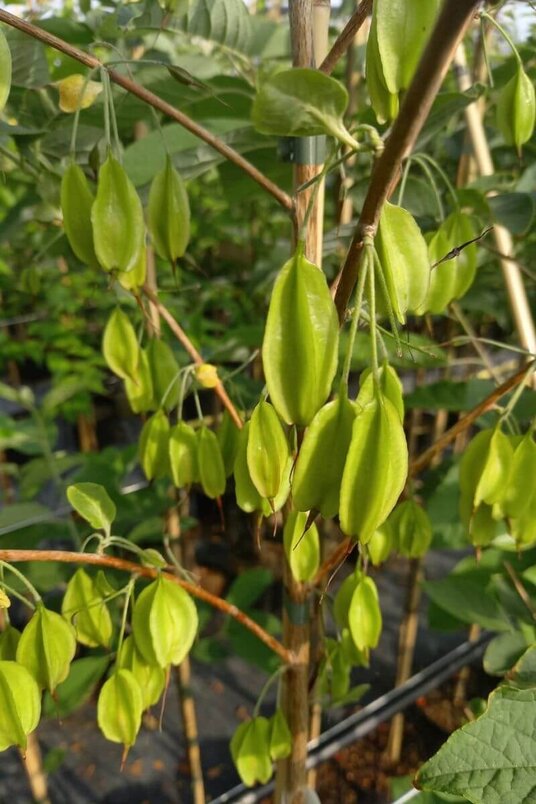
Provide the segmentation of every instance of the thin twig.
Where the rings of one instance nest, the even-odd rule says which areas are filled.
[[[340,321],[344,321],[346,308],[356,281],[360,256],[364,237],[375,235],[383,205],[392,193],[398,180],[402,160],[410,154],[427,118],[433,102],[439,90],[457,47],[479,4],[478,0],[446,0],[409,88],[403,100],[399,114],[386,141],[384,150],[375,165],[358,224],[344,264],[332,287]]]
[[[156,568],[146,567],[131,561],[114,556],[58,550],[32,550],[4,549],[0,552],[0,560],[12,563],[35,561],[42,562],[56,562],[72,564],[87,564],[103,568],[107,567],[130,573],[147,578],[155,578],[162,572]],[[170,581],[177,584],[194,597],[204,601],[214,608],[233,618],[250,631],[280,657],[285,664],[293,665],[296,661],[293,653],[283,647],[283,645],[238,608],[225,600],[192,583],[178,578],[170,572],[164,572],[164,576]]]
[[[178,323],[171,313],[159,300],[155,293],[146,285],[144,288],[144,292],[156,308],[161,316],[167,323],[171,330],[197,365],[202,365],[206,362],[190,340],[186,333]],[[219,377],[214,391],[220,399],[225,408],[226,408],[238,429],[243,428],[243,422],[239,414],[227,393]]]
[[[514,375],[509,378],[500,386],[492,391],[483,401],[461,418],[430,447],[410,463],[409,474],[415,476],[424,470],[433,460],[436,455],[440,453],[462,433],[466,431],[479,417],[495,406],[499,399],[521,383],[529,372],[534,372],[536,365],[535,360],[529,366],[525,366]],[[315,576],[314,583],[318,584],[336,566],[345,558],[352,542],[351,538],[346,538],[324,562]]]
[[[70,57],[91,69],[102,68],[106,69],[111,81],[169,117],[220,153],[223,157],[241,169],[278,201],[280,205],[289,211],[293,211],[293,202],[289,195],[274,183],[240,154],[216,136],[167,102],[131,79],[108,67],[97,58],[73,46],[61,39],[28,22],[17,17],[0,8],[0,20]]]
[[[357,33],[372,10],[373,0],[363,0],[352,15],[344,28],[335,41],[329,52],[320,65],[319,70],[327,74],[331,73],[338,62],[346,52],[352,43]]]
[[[504,561],[503,564],[519,596],[530,613],[532,618],[536,621],[536,610],[527,591],[523,585],[519,577],[513,567],[508,561]]]

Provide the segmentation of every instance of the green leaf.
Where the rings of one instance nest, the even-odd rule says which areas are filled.
[[[242,52],[247,51],[251,35],[251,15],[242,0],[198,0],[195,6],[187,25],[187,33],[210,40]]]
[[[353,150],[360,147],[344,126],[343,119],[348,103],[348,95],[344,87],[336,80],[316,70],[305,68],[296,68],[277,73],[269,78],[260,85],[252,109],[252,120],[256,129],[261,133],[282,136],[293,136],[302,137],[326,134],[333,136]]]
[[[439,606],[458,619],[469,624],[477,623],[486,628],[498,631],[510,630],[509,622],[496,600],[483,588],[482,579],[482,574],[477,572],[467,572],[462,575],[452,575],[442,580],[425,582],[423,586],[430,598]]]
[[[131,671],[124,669],[119,669],[105,683],[99,695],[97,713],[98,724],[105,737],[110,741],[122,743],[127,747],[133,745],[141,724],[142,709],[143,703],[140,687]]]
[[[74,509],[95,529],[101,529],[108,533],[116,515],[116,507],[103,486],[93,483],[85,482],[72,485],[67,488],[67,498]]]
[[[494,637],[488,645],[485,652],[483,660],[483,665],[485,672],[491,675],[504,675],[516,662],[527,649],[527,641],[524,635],[518,631],[502,633]]]
[[[532,801],[535,789],[536,743],[534,736],[534,724],[536,717],[536,690],[517,690],[503,685],[490,695],[487,710],[481,717],[456,731],[434,757],[425,764],[417,774],[416,783],[419,788],[462,795],[473,804],[499,804],[503,802],[527,802]]]
[[[75,628],[77,641],[90,647],[102,646],[109,647],[113,629],[111,617],[102,594],[99,589],[96,579],[92,578],[83,568],[79,568],[70,579],[62,603],[62,614]]]
[[[24,749],[26,748],[26,735],[34,730],[38,724],[41,710],[40,691],[34,678],[25,667],[13,661],[0,661],[0,752],[12,745],[17,745]]]
[[[44,695],[43,714],[47,717],[65,718],[84,704],[90,697],[109,664],[109,656],[89,656],[76,660],[71,664],[69,675],[56,689],[53,698],[48,692]]]
[[[523,235],[530,229],[533,224],[536,211],[536,204],[533,195],[528,193],[512,192],[514,193],[502,193],[498,195],[490,197],[488,201],[494,220],[509,230],[513,235]]]
[[[531,645],[521,657],[513,669],[511,676],[511,683],[522,688],[536,688],[536,645]]]
[[[271,571],[261,567],[246,570],[239,575],[233,582],[226,597],[227,602],[243,610],[249,609],[273,583],[274,577]]]
[[[16,654],[17,662],[25,666],[36,680],[40,688],[53,692],[58,684],[67,677],[70,665],[75,653],[76,645],[74,630],[58,613],[47,609],[40,603],[34,614],[24,629],[19,640]]]

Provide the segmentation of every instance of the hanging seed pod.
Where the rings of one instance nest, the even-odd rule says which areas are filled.
[[[10,625],[8,625],[4,631],[0,633],[0,661],[16,661],[16,652],[19,640],[21,635],[19,630]]]
[[[204,492],[209,498],[214,499],[222,496],[225,490],[226,482],[225,470],[218,440],[214,432],[203,426],[197,433],[197,459],[201,484]]]
[[[361,578],[361,572],[357,570],[344,580],[338,590],[334,600],[333,614],[336,622],[340,629],[348,628],[348,611],[353,594]]]
[[[489,441],[487,453],[483,466],[482,471],[475,490],[474,504],[475,508],[482,502],[492,505],[501,503],[506,491],[513,455],[513,448],[511,442],[498,425],[493,431]]]
[[[145,230],[142,206],[134,186],[121,165],[110,153],[99,171],[98,189],[91,213],[95,251],[100,265],[108,272],[126,272],[132,270],[138,262],[144,243],[144,234]]]
[[[320,547],[318,531],[314,523],[305,531],[307,519],[307,513],[297,512],[291,512],[288,516],[284,529],[283,539],[285,554],[295,580],[299,582],[307,582],[313,579],[320,565]]]
[[[264,717],[257,717],[240,725],[232,738],[230,747],[233,760],[237,770],[244,784],[250,787],[257,783],[266,784],[272,776],[272,764],[270,756],[270,725],[268,719]]]
[[[381,394],[391,402],[399,414],[402,423],[404,419],[403,387],[395,369],[386,362],[379,368],[379,385]],[[360,389],[356,401],[358,407],[364,408],[375,400],[375,384],[372,369],[366,368],[360,376]]]
[[[27,744],[27,735],[35,730],[39,722],[41,711],[41,696],[39,688],[34,678],[26,668],[14,661],[1,660],[0,665],[0,752],[14,745],[19,746],[24,752]]]
[[[510,532],[512,537],[516,542],[519,548],[536,544],[536,493],[533,491],[528,504],[519,517],[510,519]]]
[[[431,269],[429,287],[424,305],[424,309],[434,314],[441,314],[450,302],[463,296],[472,284],[475,276],[477,264],[477,245],[473,243],[461,250],[458,256],[443,262]],[[428,246],[429,262],[433,265],[443,259],[451,250],[475,237],[475,231],[470,217],[457,209],[444,221],[432,238]]]
[[[307,425],[328,397],[337,366],[339,327],[336,309],[323,272],[305,258],[302,245],[290,260],[284,265],[275,282],[268,312],[262,350],[263,363],[267,386],[271,401],[281,418],[289,424]]]
[[[104,684],[100,692],[97,705],[97,718],[98,724],[105,737],[112,742],[122,743],[127,748],[131,747],[135,742],[140,728],[143,709],[143,702],[141,689],[132,672],[126,669],[117,669]]]
[[[164,690],[166,681],[166,675],[165,670],[158,665],[152,665],[147,663],[137,649],[134,640],[132,636],[128,636],[124,641],[121,647],[117,662],[117,668],[130,670],[138,683],[142,694],[142,709],[144,711],[158,702]]]
[[[11,87],[12,69],[12,62],[10,49],[6,37],[1,28],[0,30],[0,113],[4,109],[8,99]]]
[[[408,454],[405,436],[399,414],[390,400],[378,393],[377,400],[366,407],[357,417],[353,426],[352,438],[342,478],[340,501],[340,521],[343,532],[359,540],[363,544],[367,543],[376,529],[384,522],[395,505],[406,481],[408,469]]]
[[[82,262],[90,266],[97,266],[98,262],[95,252],[93,240],[93,234],[91,222],[91,211],[94,199],[87,180],[82,170],[76,163],[72,162],[67,168],[61,180],[60,198],[65,234],[74,253]]]
[[[498,99],[497,108],[497,125],[507,145],[514,145],[520,154],[522,145],[531,138],[535,123],[536,115],[536,92],[532,81],[519,63],[514,75],[502,89]]]
[[[169,476],[170,472],[169,459],[169,441],[170,427],[168,419],[164,411],[160,410],[147,420],[142,429],[139,442],[139,457],[142,468],[148,480],[156,479]]]
[[[143,590],[136,601],[132,617],[132,627],[135,644],[146,662],[165,668],[171,664],[176,665],[180,664],[191,648],[197,632],[198,620],[196,606],[188,595],[180,586],[161,576]]]
[[[297,458],[292,485],[292,498],[294,506],[300,511],[319,510],[325,518],[330,518],[338,514],[340,489],[344,467],[352,435],[352,429],[357,410],[356,404],[348,400],[346,388],[342,388],[338,398],[326,404],[318,411],[307,429]]]
[[[154,396],[158,405],[163,407],[168,413],[178,405],[180,395],[179,376],[180,369],[172,350],[166,342],[156,338],[152,338],[147,347],[147,355],[151,372]]]
[[[528,431],[515,448],[512,458],[507,482],[502,502],[502,506],[505,516],[515,518],[522,518],[531,505],[532,499],[536,497],[536,445],[534,441],[532,431]]]
[[[154,397],[152,375],[146,350],[140,348],[139,353],[139,360],[136,377],[135,379],[125,378],[125,392],[131,408],[134,413],[143,413],[157,409],[157,404]]]
[[[362,650],[358,650],[351,635],[349,628],[347,627],[341,630],[340,639],[340,650],[346,662],[352,667],[369,667],[369,662],[370,652],[368,648]]]
[[[37,607],[35,612],[23,631],[18,644],[16,656],[18,663],[25,666],[35,679],[39,687],[52,693],[58,684],[66,678],[76,649],[76,642],[74,629],[63,617],[55,612],[48,610],[40,603]]]
[[[366,83],[371,104],[379,124],[394,120],[398,114],[399,106],[398,94],[389,92],[387,88],[382,68],[377,39],[377,16],[373,13],[366,49]]]
[[[198,440],[194,429],[185,422],[181,421],[171,429],[169,437],[169,457],[172,477],[174,485],[178,488],[189,487],[192,483],[199,482],[200,478],[198,459]]]
[[[429,548],[432,540],[432,525],[428,515],[424,509],[412,500],[406,500],[396,507],[388,521],[394,534],[394,542],[399,553],[407,558],[419,558],[425,555]]]
[[[412,215],[403,208],[387,202],[383,207],[375,241],[376,250],[381,264],[388,296],[394,315],[404,325],[406,312],[419,313],[425,300],[429,283],[430,269],[426,242]],[[377,310],[380,315],[387,315],[388,308],[382,285],[377,281]]]
[[[145,283],[147,272],[147,250],[144,242],[140,251],[139,257],[131,270],[126,272],[119,272],[117,275],[117,280],[124,289],[138,293]]]
[[[334,703],[344,698],[349,692],[351,680],[351,665],[347,660],[347,658],[339,643],[331,652],[329,658],[328,670],[329,674],[329,688],[332,702]]]
[[[261,496],[270,499],[275,498],[279,492],[284,480],[285,472],[290,454],[288,442],[279,418],[271,404],[261,401],[254,410],[251,419],[247,447],[247,464],[252,482]]]
[[[270,756],[273,761],[283,759],[290,755],[292,748],[292,736],[286,719],[282,709],[278,707],[269,722],[270,730],[269,746]]]
[[[77,642],[92,647],[102,646],[109,648],[113,630],[111,617],[103,596],[95,580],[83,568],[79,568],[70,579],[62,603],[62,615],[74,626]]]
[[[476,546],[484,546],[490,543],[496,534],[496,524],[492,516],[492,507],[485,503],[477,504],[475,500],[481,477],[489,455],[491,440],[495,431],[491,428],[482,431],[475,436],[466,449],[460,462],[459,473],[460,499],[460,518],[467,530],[471,543]],[[479,492],[480,498],[483,490],[487,493],[496,485],[492,480],[493,473],[490,468],[488,479]]]
[[[234,467],[235,495],[237,504],[239,508],[247,513],[251,513],[255,511],[263,511],[264,515],[268,516],[270,512],[269,506],[266,500],[262,498],[252,481],[247,462],[247,447],[249,435],[250,422],[246,422],[240,433],[237,453],[235,459]]]
[[[363,576],[357,585],[352,596],[348,612],[348,620],[350,633],[358,650],[363,650],[369,648],[375,648],[378,644],[382,629],[382,618],[376,585],[371,577]]]
[[[104,331],[102,349],[105,360],[112,371],[118,376],[124,379],[129,379],[136,383],[138,375],[138,368],[140,361],[140,349],[135,331],[127,316],[118,306],[111,314]]]
[[[394,548],[395,544],[395,540],[390,516],[373,534],[367,545],[367,549],[370,560],[374,566],[378,566],[387,560]]]
[[[226,477],[229,477],[233,472],[239,441],[240,431],[232,419],[227,410],[225,410],[219,427],[216,433],[220,447],[224,464]]]
[[[165,167],[155,175],[150,188],[148,203],[148,226],[158,255],[163,259],[175,264],[176,260],[184,255],[190,236],[190,211],[188,198],[184,184],[179,174],[173,166],[168,155]]]

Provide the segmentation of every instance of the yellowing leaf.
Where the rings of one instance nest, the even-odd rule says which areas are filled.
[[[5,592],[4,590],[0,589],[0,609],[6,609],[10,607],[11,603],[11,602],[8,596]]]
[[[195,367],[195,376],[200,385],[205,388],[214,388],[218,383],[217,367],[208,363],[204,363]]]
[[[55,85],[59,91],[59,106],[62,112],[73,113],[80,109],[84,109],[90,107],[102,90],[102,84],[87,79],[83,74],[73,74],[55,83]]]

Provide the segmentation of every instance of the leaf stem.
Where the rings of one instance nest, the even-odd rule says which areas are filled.
[[[361,313],[365,282],[368,274],[372,269],[370,262],[368,249],[362,253],[361,263],[362,261],[356,293],[354,310],[353,311],[351,325],[348,337],[348,341],[342,375],[342,383],[348,388],[349,378],[356,336]]]
[[[511,48],[519,66],[522,67],[522,61],[518,51],[512,39],[503,26],[497,22],[497,20],[491,15],[488,12],[482,11],[480,17],[490,22],[500,33]]]
[[[14,574],[22,583],[28,590],[34,599],[37,604],[41,603],[42,599],[38,592],[28,579],[18,570],[6,561],[0,559],[0,567],[8,570]]]

